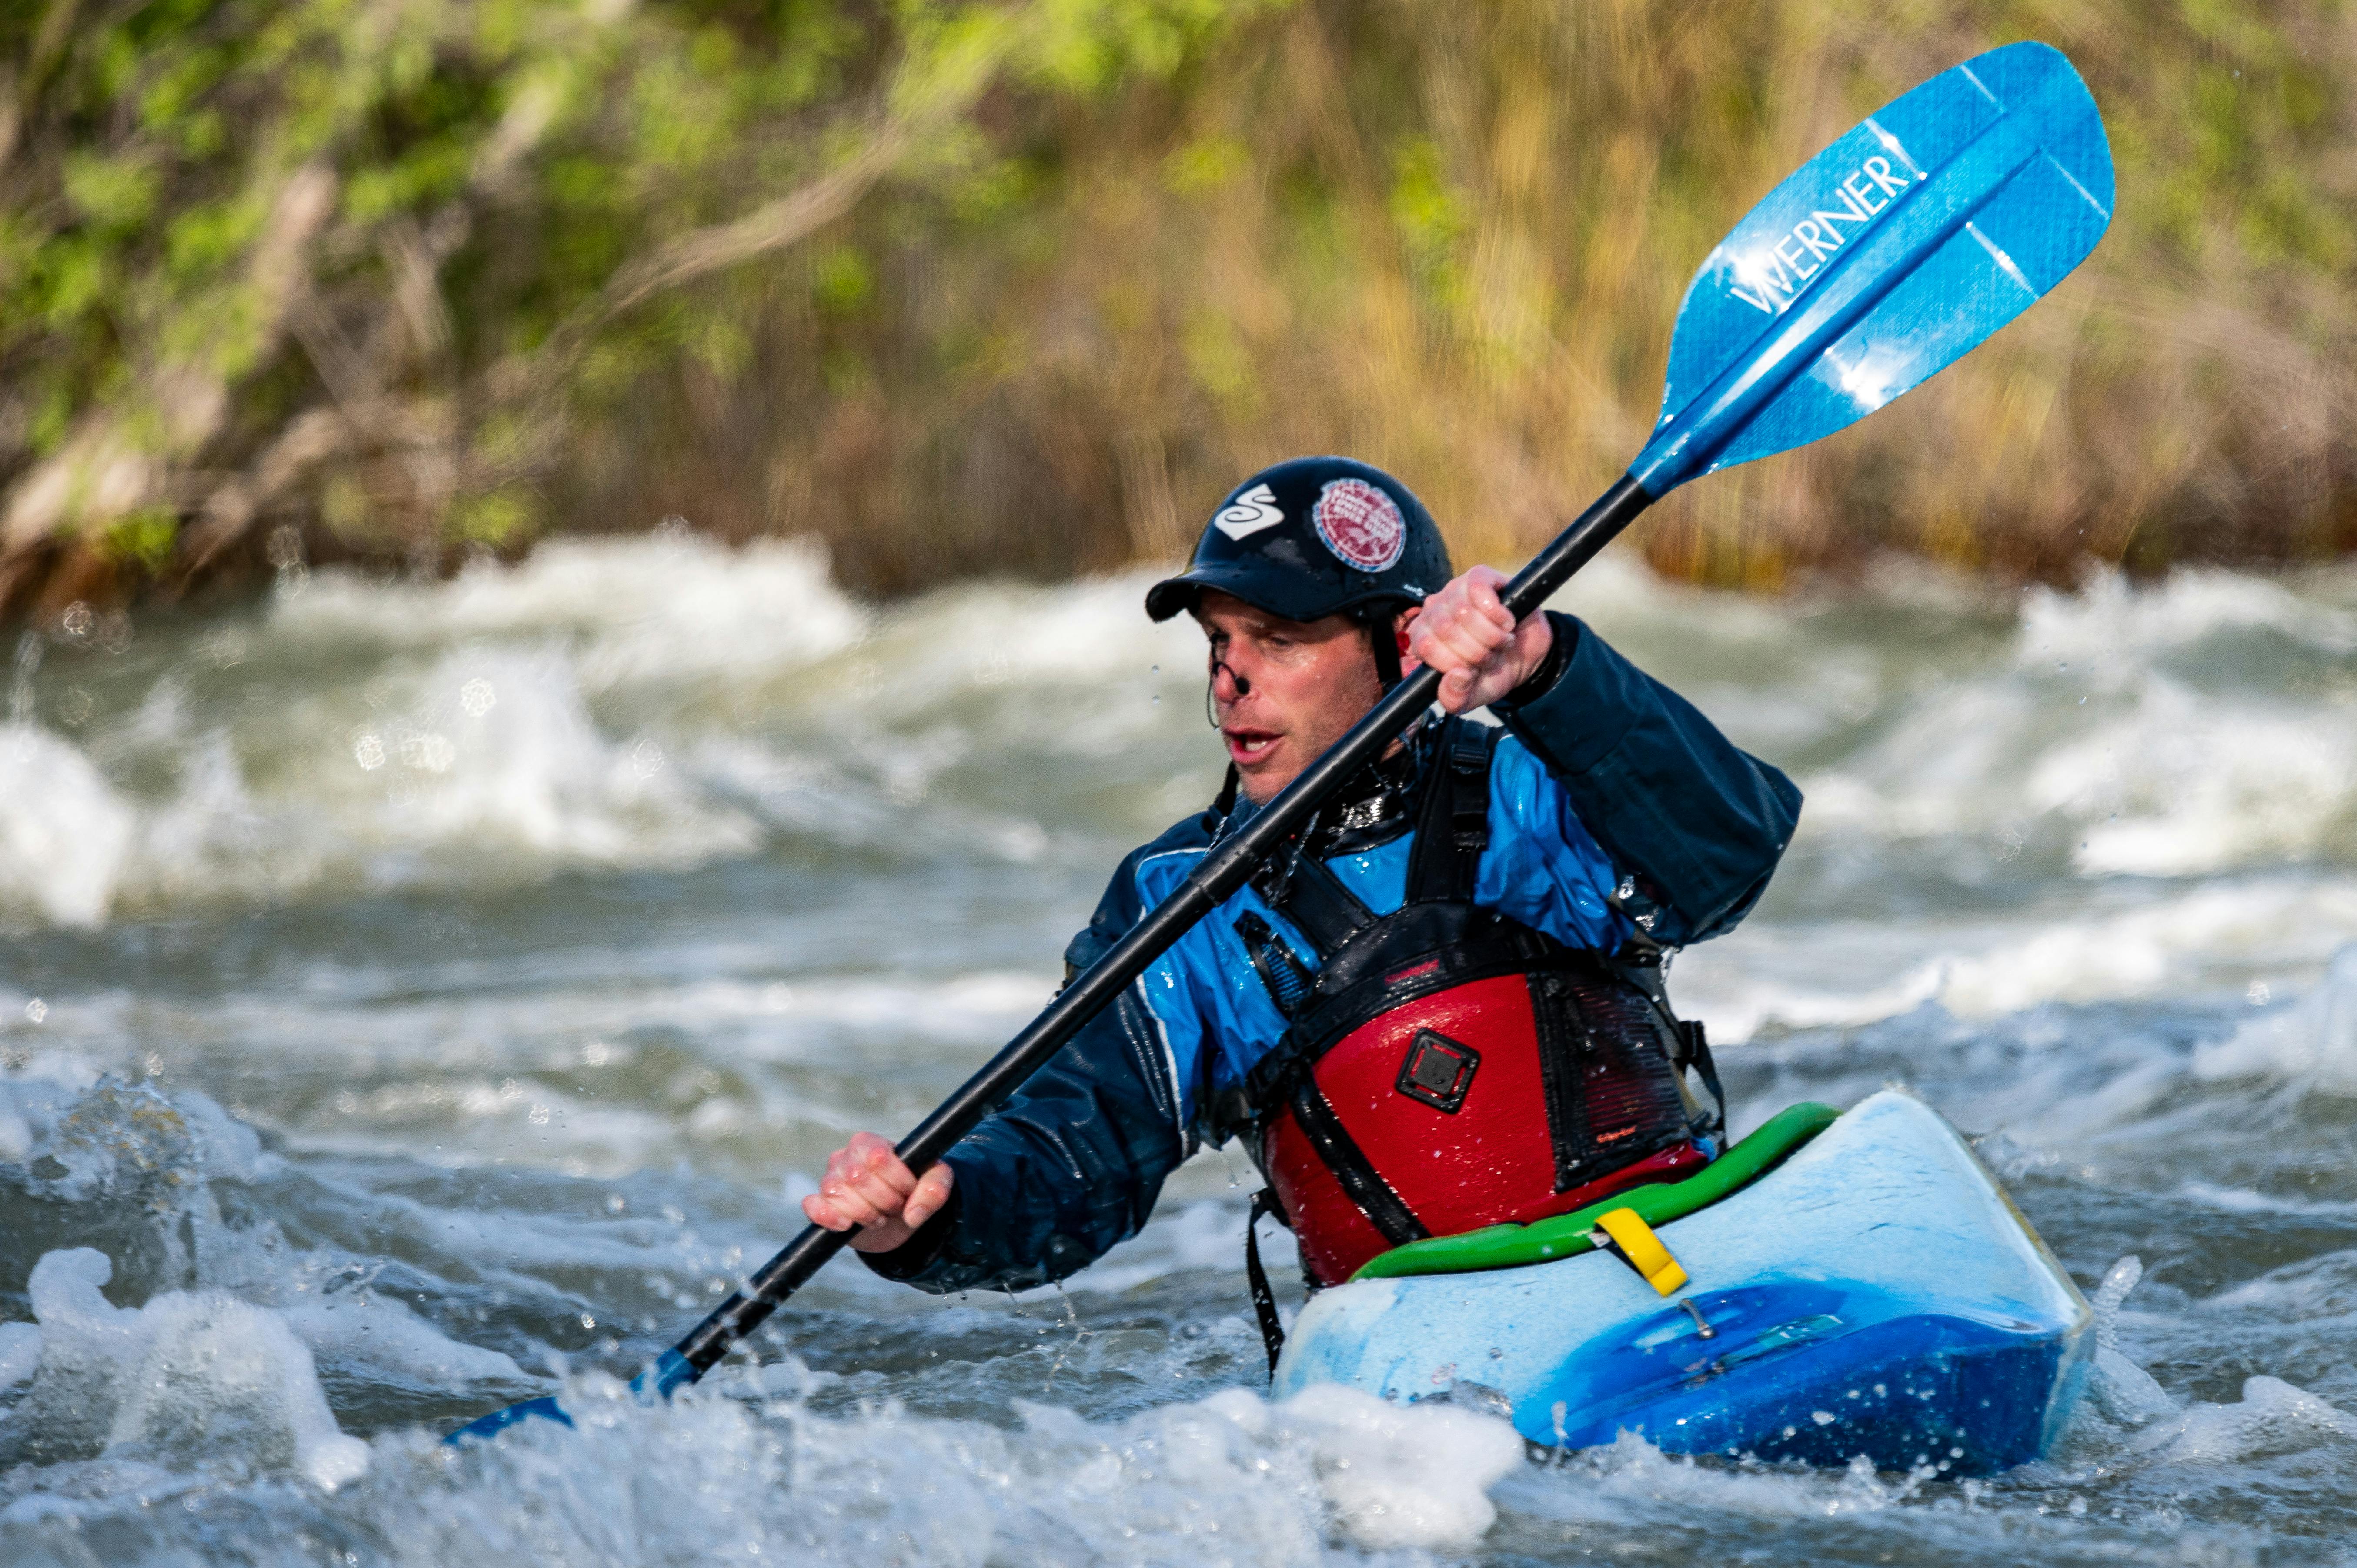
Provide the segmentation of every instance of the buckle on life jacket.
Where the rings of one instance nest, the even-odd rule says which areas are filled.
[[[1427,1027],[1417,1032],[1403,1062],[1396,1084],[1399,1092],[1452,1116],[1461,1109],[1480,1060],[1478,1050]]]

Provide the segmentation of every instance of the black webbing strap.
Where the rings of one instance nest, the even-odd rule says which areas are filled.
[[[1233,924],[1252,964],[1280,1013],[1289,1019],[1314,986],[1315,976],[1257,911],[1245,910]]]
[[[1406,880],[1405,901],[1469,902],[1474,892],[1480,859],[1488,843],[1491,755],[1499,731],[1460,719],[1445,731],[1445,748],[1432,766],[1417,822]]]
[[[1539,971],[1526,976],[1538,1037],[1542,1087],[1555,1167],[1554,1191],[1562,1193],[1589,1177],[1585,1160],[1590,1150],[1587,1109],[1581,1072],[1584,1042],[1576,1003],[1566,977],[1553,971]]]
[[[1383,602],[1368,607],[1362,615],[1380,684],[1386,694],[1401,682],[1404,671],[1395,623],[1398,607],[1391,602]]]
[[[1675,1026],[1684,1047],[1681,1065],[1692,1066],[1710,1094],[1714,1108],[1695,1130],[1703,1134],[1724,1133],[1726,1126],[1727,1099],[1707,1042],[1704,1024],[1698,1020],[1680,1020]]]
[[[1227,770],[1222,788],[1210,809],[1210,814],[1213,818],[1212,830],[1216,831],[1232,813],[1240,786],[1240,772],[1232,761]]]
[[[1281,867],[1266,868],[1254,877],[1254,889],[1301,931],[1323,959],[1337,950],[1347,939],[1374,923],[1376,918],[1322,861],[1300,849],[1297,840],[1294,853]]]
[[[1347,1197],[1361,1210],[1392,1247],[1425,1239],[1431,1234],[1400,1196],[1384,1181],[1343,1125],[1312,1077],[1302,1073],[1288,1103],[1297,1123],[1323,1164],[1332,1172]]]
[[[1285,1217],[1272,1188],[1265,1187],[1254,1194],[1247,1220],[1245,1253],[1249,1290],[1268,1362],[1269,1373],[1273,1380],[1284,1343],[1284,1330],[1257,1244],[1256,1226],[1263,1216],[1275,1216],[1282,1221]]]

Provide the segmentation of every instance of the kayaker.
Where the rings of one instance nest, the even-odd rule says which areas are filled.
[[[1792,835],[1802,797],[1781,772],[1733,746],[1703,715],[1571,617],[1551,611],[1512,625],[1489,567],[1454,575],[1440,532],[1418,499],[1391,475],[1352,460],[1318,456],[1283,463],[1247,478],[1216,510],[1186,570],[1148,591],[1153,619],[1191,612],[1208,638],[1209,705],[1232,762],[1218,799],[1126,857],[1066,958],[1068,974],[1085,967],[1421,661],[1445,671],[1438,706],[1240,891],[1189,932],[1004,1108],[920,1179],[866,1132],[833,1155],[808,1218],[842,1231],[876,1273],[934,1292],[1031,1286],[1070,1275],[1144,1226],[1165,1178],[1197,1149],[1240,1136],[1269,1183],[1257,1206],[1293,1225],[1311,1286],[1338,1283],[1377,1251],[1426,1236],[1559,1213],[1707,1161],[1724,1120],[1701,1029],[1674,1018],[1660,983],[1671,950],[1729,929],[1756,902]],[[1486,705],[1503,729],[1458,715]],[[1254,1254],[1256,1304],[1275,1325]]]

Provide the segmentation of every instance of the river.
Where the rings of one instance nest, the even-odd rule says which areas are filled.
[[[2352,1563],[2357,1550],[2357,572],[2274,578],[2217,571],[2002,595],[1908,567],[1771,601],[1669,586],[1608,558],[1562,600],[1807,789],[1803,827],[1770,895],[1738,933],[1681,955],[1672,986],[1720,1043],[1738,1132],[1786,1104],[1909,1083],[1970,1134],[2084,1288],[2141,1277],[2104,1322],[2123,1360],[2051,1460],[1982,1482],[1683,1461],[1641,1444],[1527,1459],[1470,1412],[1321,1401],[1267,1407],[1240,1262],[1247,1167],[1234,1151],[1201,1155],[1173,1179],[1147,1231],[1057,1292],[934,1300],[834,1263],[737,1365],[671,1408],[639,1410],[618,1385],[788,1236],[825,1151],[856,1127],[902,1131],[1048,998],[1068,939],[1123,851],[1206,800],[1219,780],[1194,632],[1145,622],[1138,575],[1047,588],[974,585],[880,608],[845,596],[799,546],[726,551],[675,532],[549,544],[525,564],[425,585],[288,565],[264,600],[227,613],[91,616],[17,644],[0,725],[0,1563]],[[434,1434],[562,1376],[586,1418],[461,1454]]]

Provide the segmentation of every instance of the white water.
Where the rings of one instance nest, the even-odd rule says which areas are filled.
[[[553,544],[523,566],[417,586],[321,573],[250,613],[140,626],[129,643],[27,642],[0,725],[0,1562],[1290,1562],[1728,1557],[1791,1562],[2348,1561],[2357,1424],[2357,1184],[2346,1157],[2357,1076],[2357,574],[2269,579],[2218,572],[1999,597],[1913,570],[1774,603],[1695,593],[1604,564],[1566,601],[1808,789],[1803,832],[1772,893],[1738,935],[1682,956],[1673,985],[1724,1050],[1739,1120],[1909,1080],[1971,1133],[2107,1315],[2102,1377],[2064,1454],[1988,1484],[1686,1464],[1631,1442],[1543,1467],[1473,1412],[1260,1402],[1239,1262],[1241,1158],[1208,1155],[1176,1178],[1153,1227],[1060,1295],[936,1303],[838,1265],[765,1338],[763,1372],[653,1412],[612,1397],[623,1378],[785,1236],[823,1151],[853,1127],[907,1125],[1046,998],[1062,944],[1121,852],[1208,798],[1218,779],[1189,631],[1144,621],[1138,576],[1045,590],[981,585],[883,609],[848,600],[807,551],[655,539]],[[598,1417],[457,1456],[430,1434],[563,1376]]]

